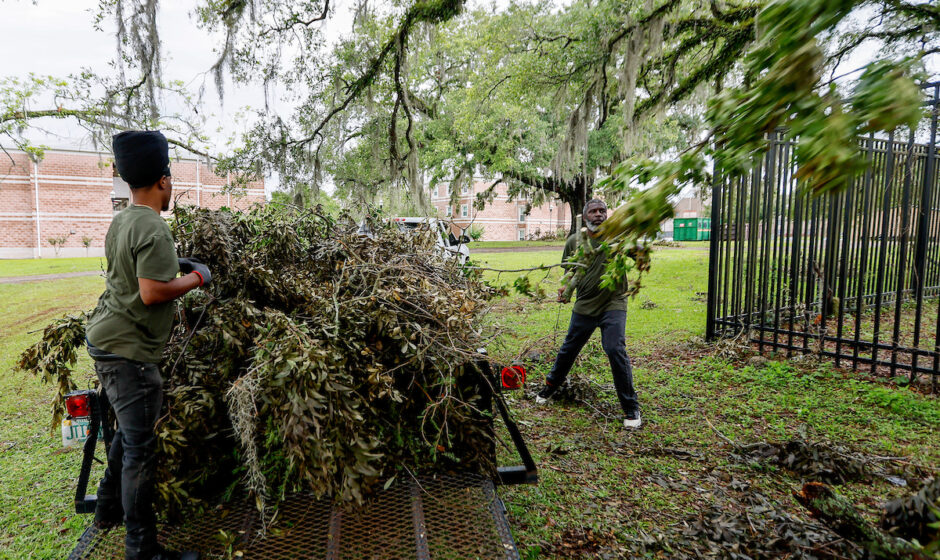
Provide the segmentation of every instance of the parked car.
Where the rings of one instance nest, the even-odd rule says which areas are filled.
[[[425,226],[436,234],[436,243],[445,256],[455,258],[461,266],[469,260],[470,252],[467,245],[472,240],[466,235],[455,236],[449,229],[446,223],[434,218],[416,217],[395,217],[390,219],[390,222],[396,224],[401,231],[413,231]],[[359,227],[359,234],[372,237],[372,232],[367,222],[363,221]]]
[[[467,244],[472,240],[466,235],[455,236],[450,230],[446,223],[435,218],[417,217],[395,217],[390,220],[403,231],[412,231],[422,227],[426,227],[436,234],[436,242],[446,256],[455,258],[461,265],[466,263],[470,256],[470,252]]]

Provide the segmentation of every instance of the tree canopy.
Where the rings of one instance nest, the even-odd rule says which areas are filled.
[[[196,2],[193,15],[201,26],[224,37],[213,67],[219,96],[224,95],[225,76],[239,84],[282,85],[290,95],[291,111],[277,111],[274,104],[256,108],[254,123],[233,156],[218,160],[220,167],[250,176],[275,170],[286,185],[315,189],[331,180],[345,198],[368,202],[378,194],[403,197],[420,207],[426,181],[462,182],[478,170],[490,179],[508,182],[512,194],[539,200],[553,195],[577,207],[594,189],[625,190],[641,178],[699,176],[709,158],[731,169],[744,169],[761,149],[765,132],[783,126],[800,139],[797,154],[808,186],[819,193],[833,189],[853,170],[853,138],[860,132],[886,129],[917,119],[919,93],[913,79],[922,80],[924,60],[940,53],[940,8],[928,1],[797,0],[705,1],[695,0],[576,0],[562,6],[546,1],[513,2],[504,8],[447,0],[404,0],[383,5],[360,1],[352,18],[352,31],[338,40],[328,40],[338,9],[327,0],[209,0]],[[212,94],[164,81],[157,1],[116,0],[100,4],[99,22],[114,21],[118,42],[110,74],[78,70],[68,77],[5,77],[0,82],[0,133],[16,146],[39,152],[20,131],[46,118],[74,118],[104,143],[112,132],[126,128],[162,128],[176,145],[208,155],[200,108],[215,102]],[[879,46],[880,59],[843,77],[855,86],[840,91],[833,72],[857,50]]]

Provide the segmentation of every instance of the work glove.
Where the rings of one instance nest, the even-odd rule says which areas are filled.
[[[178,259],[180,271],[184,274],[195,273],[200,277],[201,281],[200,286],[205,286],[211,283],[212,279],[211,273],[208,267],[196,258],[190,257],[188,258],[180,258]]]

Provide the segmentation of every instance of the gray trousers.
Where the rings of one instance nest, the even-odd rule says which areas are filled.
[[[625,414],[638,411],[639,407],[636,393],[633,386],[632,367],[625,349],[625,333],[626,311],[612,310],[595,317],[572,312],[568,333],[559,351],[551,371],[546,379],[547,385],[556,386],[563,384],[581,350],[595,330],[600,327],[602,339],[602,346],[609,360],[618,399]]]

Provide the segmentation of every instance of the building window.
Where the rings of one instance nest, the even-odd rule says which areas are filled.
[[[460,208],[461,217],[465,218],[468,217],[468,205],[466,204],[462,204]]]
[[[526,221],[526,207],[524,206],[519,206],[517,207],[518,213],[518,221],[521,223]]]
[[[448,205],[446,208],[446,212],[445,216],[447,217],[451,217],[453,213],[452,210],[453,210],[451,206]]]
[[[518,229],[517,232],[518,241],[524,241],[526,236],[526,232],[525,229]]]
[[[469,193],[470,188],[469,185],[465,184],[462,188],[461,192],[463,193],[461,194],[465,194]]]

